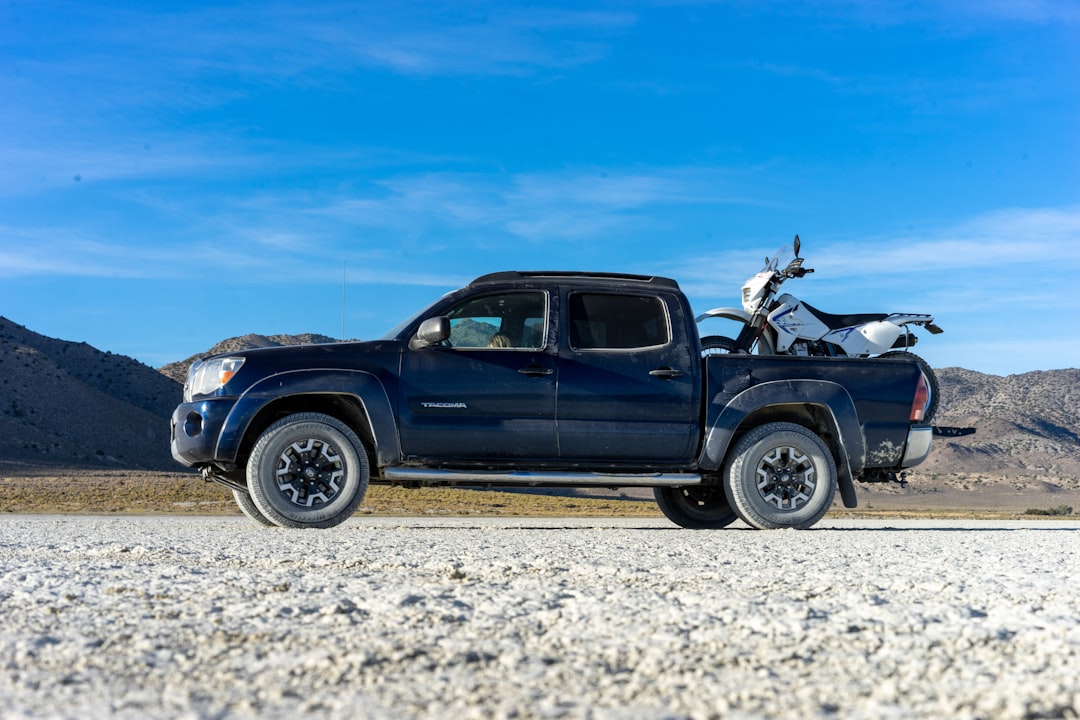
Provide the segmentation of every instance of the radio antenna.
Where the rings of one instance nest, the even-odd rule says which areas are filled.
[[[341,339],[343,343],[345,340],[345,311],[346,275],[346,269],[347,261],[343,258],[342,271],[342,297],[341,320]]]

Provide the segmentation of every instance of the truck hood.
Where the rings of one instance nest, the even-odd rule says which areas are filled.
[[[315,344],[248,349],[218,354],[200,359],[199,364],[223,358],[241,358],[244,362],[225,384],[208,395],[219,397],[240,396],[254,384],[273,376],[298,371],[327,371],[368,372],[380,377],[387,373],[393,374],[398,371],[403,344],[395,340],[367,341]]]

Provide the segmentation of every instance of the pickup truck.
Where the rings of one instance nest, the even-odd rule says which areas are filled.
[[[412,486],[650,487],[661,510],[673,523],[686,528],[722,528],[739,519],[757,529],[809,528],[828,511],[838,490],[846,508],[856,507],[855,482],[893,481],[928,456],[933,428],[922,420],[931,397],[924,375],[914,360],[829,358],[703,353],[692,310],[676,281],[667,278],[608,273],[508,272],[488,274],[443,297],[378,340],[249,350],[203,358],[191,366],[183,400],[172,415],[172,452],[177,461],[230,488],[242,512],[260,524],[297,528],[332,527],[346,520],[361,503],[370,483]]]

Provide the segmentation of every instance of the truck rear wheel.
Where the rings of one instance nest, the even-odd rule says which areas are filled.
[[[688,487],[658,487],[654,489],[654,496],[659,507],[667,518],[681,527],[693,529],[719,529],[727,526],[739,518],[731,507],[721,486],[690,486]]]
[[[755,428],[740,439],[732,451],[732,459],[726,469],[724,486],[727,498],[742,520],[757,529],[809,528],[821,519],[831,506],[835,494],[837,473],[835,462],[827,446],[817,435],[800,425],[778,421]]]
[[[256,442],[247,465],[247,484],[256,508],[269,520],[278,526],[296,528],[324,528],[336,526],[350,517],[363,500],[369,483],[369,466],[363,443],[348,426],[333,417],[318,413],[299,413],[282,418],[270,426]]]

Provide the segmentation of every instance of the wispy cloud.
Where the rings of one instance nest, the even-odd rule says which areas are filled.
[[[147,237],[144,242],[131,242],[131,237],[112,242],[90,238],[86,233],[68,228],[43,228],[32,230],[0,226],[0,259],[0,279],[69,277],[126,280],[190,280],[194,274],[211,270],[230,284],[284,283],[284,287],[295,287],[313,281],[324,283],[338,274],[343,262],[348,262],[349,283],[413,286],[446,286],[447,276],[434,271],[402,269],[390,253],[331,247],[312,240],[311,236],[255,229],[243,230],[235,228],[216,242],[164,244]]]
[[[876,26],[889,26],[916,23],[942,27],[964,32],[973,30],[973,22],[1011,22],[1043,25],[1054,22],[1080,22],[1080,7],[1072,0],[953,0],[943,3],[932,0],[914,0],[902,3],[884,3],[873,0],[797,0],[793,2],[772,3],[777,11],[811,16],[826,24],[841,19],[846,22],[859,21]]]
[[[1080,205],[1055,208],[1012,208],[991,212],[917,235],[901,233],[856,239],[804,239],[802,254],[817,273],[785,284],[783,290],[827,312],[926,312],[934,315],[947,334],[919,345],[918,352],[936,366],[961,366],[1005,375],[1020,368],[1077,367],[1077,342],[1066,338],[1061,342],[1062,283],[1080,273]],[[740,306],[739,290],[744,280],[762,268],[762,258],[771,251],[759,243],[757,249],[730,249],[718,253],[688,257],[667,266],[666,273],[676,276],[698,311],[719,305]],[[731,322],[711,320],[707,332],[723,334],[738,332]]]
[[[636,22],[635,15],[624,12],[586,11],[535,8],[527,9],[506,9],[491,5],[483,13],[464,17],[442,16],[437,31],[427,13],[410,14],[407,20],[388,32],[339,35],[335,41],[348,45],[349,51],[361,60],[405,74],[438,75],[454,74],[509,75],[529,74],[540,69],[562,69],[603,60],[608,54],[607,33],[624,31]],[[326,37],[331,35],[324,30],[320,35]]]
[[[867,267],[882,267],[902,273],[925,272],[948,273],[990,269],[1005,271],[1029,267],[1070,267],[1080,270],[1080,206],[1061,208],[1011,208],[988,213],[951,227],[932,231],[926,235],[864,238],[856,242],[838,243],[815,251],[816,262],[829,265],[830,272],[849,277],[864,273]]]
[[[658,168],[622,171],[587,168],[576,171],[517,173],[450,171],[392,175],[346,188],[259,191],[216,197],[203,191],[191,198],[174,192],[171,186],[137,186],[110,200],[121,203],[153,229],[154,237],[138,242],[139,228],[81,217],[29,229],[10,223],[0,229],[0,245],[9,249],[0,258],[0,276],[179,277],[191,267],[215,267],[243,281],[266,280],[287,271],[298,278],[325,272],[328,257],[349,260],[352,266],[370,268],[371,283],[435,284],[435,256],[460,257],[476,249],[513,256],[520,243],[561,243],[563,250],[583,244],[600,247],[608,243],[665,234],[673,210],[712,209],[728,204],[751,204],[756,201],[731,190],[737,183],[732,173],[716,168]],[[406,257],[425,259],[411,262],[415,272],[396,273]]]
[[[0,227],[0,245],[8,249],[0,251],[0,277],[50,276],[128,279],[159,279],[184,277],[194,267],[211,267],[230,272],[250,272],[266,265],[265,255],[255,252],[240,252],[214,245],[164,246],[152,242],[134,243],[127,237],[124,242],[109,242],[91,237],[88,232],[64,227],[32,229]]]
[[[1080,273],[1080,206],[1057,208],[1011,208],[987,213],[951,226],[933,229],[919,235],[901,234],[820,241],[804,237],[802,254],[806,259],[805,266],[817,269],[800,287],[785,286],[785,290],[813,302],[813,297],[851,296],[868,290],[880,295],[923,297],[930,293],[939,298],[951,297],[958,307],[1022,305],[1031,309],[1060,292],[1056,285],[1047,283],[1056,275]],[[742,282],[763,267],[763,258],[773,251],[759,241],[756,249],[729,249],[714,254],[691,256],[669,265],[666,271],[686,280],[688,291],[705,298],[736,300]],[[888,308],[832,308],[833,312],[883,311]]]
[[[959,2],[950,3],[946,9],[956,14],[961,15],[1035,24],[1045,24],[1055,22],[1064,22],[1071,23],[1080,22],[1080,7],[1072,0],[963,0]],[[939,3],[929,2],[920,5],[926,14],[941,13],[943,6]]]
[[[243,172],[250,173],[261,163],[258,156],[212,146],[208,138],[196,143],[179,136],[144,135],[140,138],[99,137],[96,143],[89,138],[68,137],[62,147],[49,146],[44,137],[38,142],[15,141],[10,137],[0,141],[0,196],[19,196],[69,186],[73,183],[92,183],[129,180],[159,181]]]
[[[164,91],[198,77],[219,92],[233,92],[212,82],[216,73],[275,82],[315,71],[339,76],[360,65],[379,65],[397,73],[437,75],[475,74],[482,75],[522,74],[595,62],[606,56],[611,38],[637,24],[636,12],[549,7],[515,7],[497,3],[366,3],[318,2],[301,4],[243,2],[229,6],[166,9],[156,6],[113,6],[104,14],[99,7],[65,5],[62,11],[42,3],[39,16],[32,5],[23,9],[23,23],[47,23],[56,41],[70,47],[55,57],[71,59],[45,62],[17,56],[21,42],[11,43],[22,75],[91,80],[148,89],[155,103],[169,97]],[[149,46],[155,53],[141,62],[124,62],[124,58],[143,54]],[[155,92],[150,79],[168,82]],[[190,93],[182,93],[175,102],[187,102]],[[57,21],[59,11],[67,21]]]
[[[619,11],[507,6],[482,2],[463,9],[456,3],[319,3],[298,5],[274,2],[177,9],[148,5],[102,7],[64,3],[32,3],[19,8],[22,31],[5,38],[0,60],[11,71],[0,74],[0,96],[5,97],[5,112],[0,115],[0,189],[63,183],[79,175],[86,178],[151,175],[156,171],[183,172],[211,157],[216,167],[244,153],[258,154],[258,148],[242,147],[247,127],[234,127],[227,117],[207,125],[206,112],[226,108],[268,88],[351,88],[359,72],[375,70],[414,76],[525,76],[559,72],[606,58],[612,40],[638,22],[634,13]]]
[[[444,223],[478,231],[497,231],[500,235],[527,240],[564,240],[603,239],[608,233],[629,223],[650,224],[650,208],[758,203],[754,199],[732,189],[734,173],[720,169],[652,169],[644,171],[604,171],[597,169],[544,173],[497,174],[440,172],[389,178],[378,183],[382,191],[376,196],[339,198],[309,212],[329,215],[357,225],[392,227],[412,233]]]

